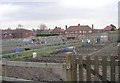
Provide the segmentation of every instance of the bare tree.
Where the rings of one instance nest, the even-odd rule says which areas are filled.
[[[46,30],[47,28],[48,27],[44,24],[42,24],[38,26],[40,30]]]
[[[24,26],[20,24],[19,25],[18,23],[18,28],[20,28]]]

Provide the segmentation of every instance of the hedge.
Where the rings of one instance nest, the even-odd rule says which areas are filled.
[[[49,36],[58,36],[60,34],[36,34],[37,38],[39,36],[44,36],[42,37]]]

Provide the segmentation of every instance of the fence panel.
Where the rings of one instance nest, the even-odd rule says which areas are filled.
[[[102,56],[102,81],[107,81],[107,61],[106,63],[107,57],[106,56]]]
[[[77,81],[77,65],[75,64],[74,57],[71,52],[68,52],[66,56],[67,62],[66,60],[67,66],[66,75],[67,81]]]
[[[94,64],[95,76],[94,80],[97,81],[99,81],[98,75],[99,73],[99,60],[98,56],[95,56],[94,59]]]
[[[84,80],[83,77],[83,56],[79,56],[79,60],[78,58],[79,62],[79,81],[83,81]]]
[[[117,59],[116,61],[115,56],[110,56],[109,55],[110,59],[106,56],[101,56],[101,58],[98,57],[100,56],[95,56],[94,59],[89,56],[89,55],[85,58],[81,55],[79,55],[76,59],[75,57],[73,58],[74,54],[73,56],[71,52],[70,54],[68,54],[69,56],[67,58],[67,67],[70,66],[71,70],[70,68],[68,73],[68,69],[66,74],[68,77],[68,79],[66,80],[71,81],[84,81],[84,76],[85,76],[86,76],[86,81],[92,81],[92,78],[94,78],[93,82],[94,81],[108,81],[106,82],[114,81],[118,80],[119,82],[120,78],[120,61],[119,61],[120,59]],[[78,71],[79,75],[78,75],[77,74],[76,70]],[[84,73],[86,69],[86,73],[84,74]],[[78,64],[78,68],[77,66],[76,64]],[[94,76],[94,77],[92,76],[93,74]],[[80,77],[78,77],[76,76],[79,76]],[[70,59],[71,57],[72,59]],[[76,60],[73,60],[74,59]],[[77,79],[78,78],[80,79]]]
[[[111,56],[110,59],[111,57],[111,81],[115,81],[115,56]]]
[[[91,81],[91,63],[90,56],[87,56],[86,59],[87,60],[86,63],[86,67],[87,75],[86,73],[87,79],[87,81]]]

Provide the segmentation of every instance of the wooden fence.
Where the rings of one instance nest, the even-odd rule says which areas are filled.
[[[74,55],[70,52],[66,53],[66,75],[67,81],[105,81],[109,82],[114,81],[120,81],[120,58],[116,60],[115,56],[109,56],[111,57],[103,56],[99,57],[97,56],[92,57],[88,55],[86,56],[78,55]]]
[[[95,56],[93,57],[89,55],[84,56],[80,55],[73,55],[72,52],[67,52],[66,55],[66,63],[48,63],[26,62],[10,61],[6,63],[6,62],[2,64],[3,72],[3,77],[7,77],[8,71],[7,73],[8,69],[7,71],[7,66],[12,66],[12,65],[16,66],[29,67],[35,67],[42,68],[40,67],[49,68],[56,68],[60,69],[58,68],[65,69],[66,71],[66,81],[104,81],[108,82],[115,81],[119,82],[120,80],[120,56],[117,60],[116,57],[117,56],[108,56],[110,57],[104,56]]]
[[[65,71],[66,73],[65,69],[66,65],[65,67],[65,63],[47,63],[33,62],[29,62],[15,61],[11,61],[3,60],[2,63],[2,81],[32,81],[34,80],[29,80],[17,78],[12,77],[14,78],[8,77],[9,68],[8,70],[9,65],[10,66],[13,67],[11,66],[15,67],[19,67],[32,68],[30,67],[35,68],[46,68],[50,69],[48,68],[55,70],[53,71],[58,73],[57,74],[63,79],[66,80],[66,78]],[[59,72],[57,72],[58,70]]]

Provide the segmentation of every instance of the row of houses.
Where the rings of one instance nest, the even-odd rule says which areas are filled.
[[[31,36],[35,34],[33,31],[25,29],[16,29],[12,30],[10,29],[6,29],[1,31],[2,35],[2,37],[1,35],[2,39],[9,39],[22,38],[26,38]]]
[[[80,24],[73,26],[69,26],[69,28],[66,24],[65,29],[65,30],[60,27],[57,27],[57,26],[53,29],[38,30],[34,31],[30,30],[17,28],[18,29],[12,30],[10,29],[2,30],[2,34],[1,35],[2,39],[7,39],[22,38],[26,38],[32,36],[36,35],[34,34],[40,34],[38,33],[45,34],[51,34],[51,33],[63,35],[83,35],[87,34],[100,33],[107,31],[116,31],[116,28],[110,25],[111,26],[107,26],[103,29],[95,29],[93,23],[91,27],[88,25],[81,25]]]
[[[47,30],[42,30],[40,31],[39,29],[38,33],[42,33],[45,34],[54,33],[57,34],[55,33],[62,35],[83,35],[87,34],[100,33],[108,31],[114,31],[118,30],[114,27],[110,25],[111,26],[106,26],[105,28],[101,29],[95,29],[93,23],[91,27],[88,25],[81,25],[79,24],[74,26],[69,26],[69,28],[66,24],[65,29],[65,30],[60,27],[58,27],[56,26],[53,30],[49,29]]]

